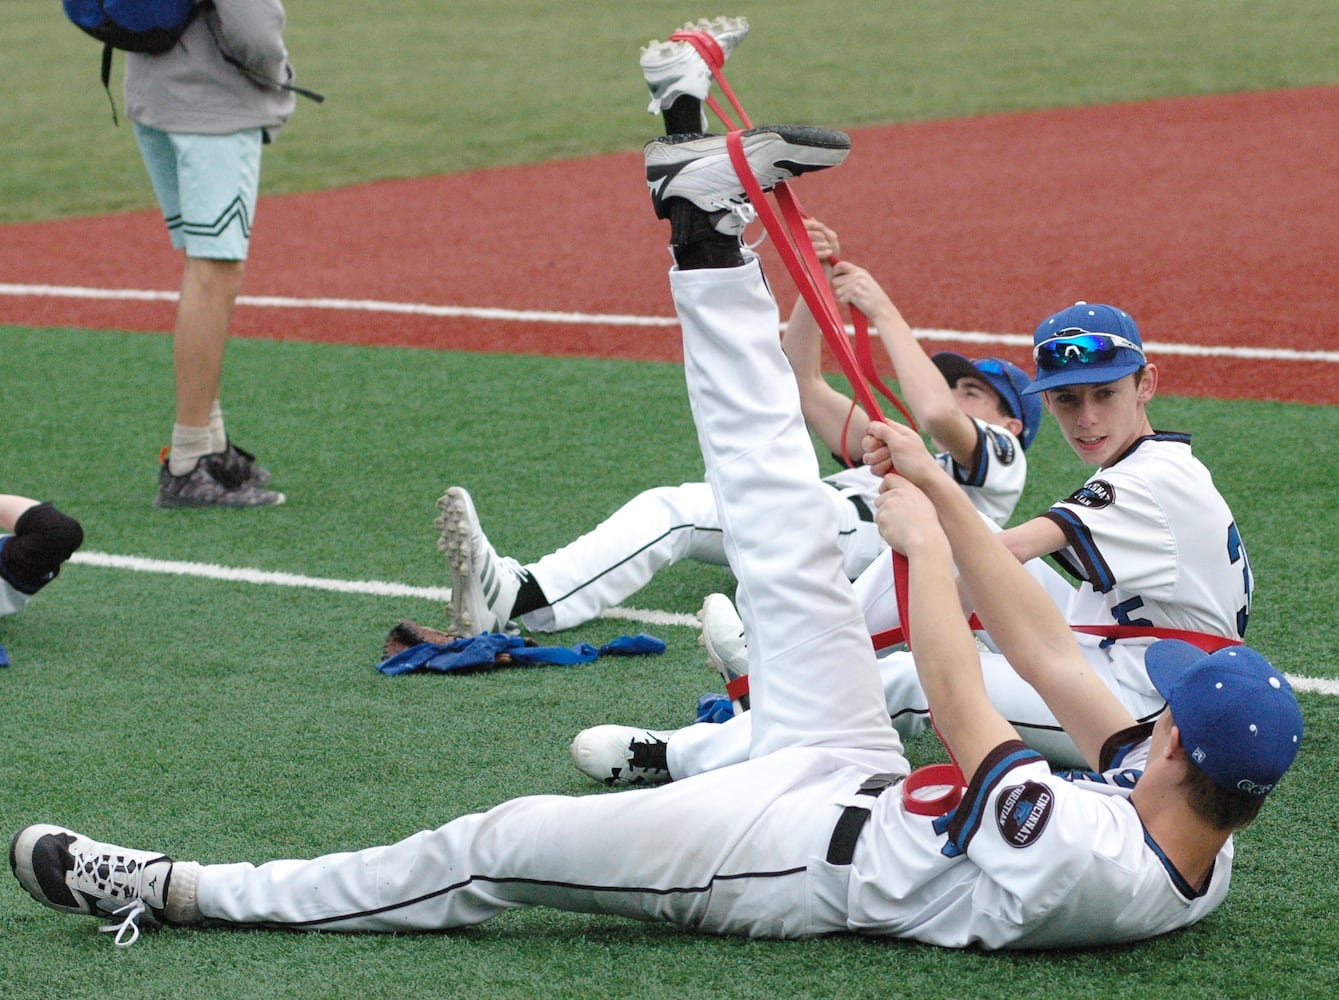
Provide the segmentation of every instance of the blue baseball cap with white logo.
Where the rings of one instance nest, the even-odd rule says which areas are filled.
[[[1230,646],[1208,654],[1189,643],[1171,638],[1154,642],[1145,652],[1145,667],[1155,687],[1166,700],[1183,745],[1193,762],[1219,787],[1250,797],[1263,797],[1271,791],[1294,760],[1303,736],[1303,723],[1297,699],[1286,678],[1262,654],[1247,646]]]
[[[1143,368],[1147,363],[1139,330],[1129,314],[1113,306],[1079,302],[1044,319],[1034,333],[1034,358],[1038,373],[1023,392],[1033,394],[1069,385],[1111,383]]]
[[[1039,429],[1042,419],[1042,406],[1039,397],[1025,394],[1031,380],[1020,367],[1000,358],[969,359],[954,352],[939,352],[932,356],[932,360],[944,376],[950,387],[954,386],[960,378],[970,376],[985,382],[1000,396],[1006,410],[1024,425],[1019,437],[1021,445],[1026,451]]]

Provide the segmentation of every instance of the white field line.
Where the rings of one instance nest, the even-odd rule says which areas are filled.
[[[444,603],[450,600],[450,588],[418,587],[383,581],[354,581],[200,563],[115,555],[93,551],[79,551],[71,557],[70,562],[95,567],[201,578],[258,585],[298,587],[342,593],[362,594],[383,597],[412,597]],[[604,612],[601,617],[657,627],[676,626],[696,629],[700,625],[694,615],[633,608],[617,607]],[[1288,679],[1296,690],[1334,696],[1339,694],[1339,680],[1308,677],[1288,674]]]
[[[369,580],[355,581],[201,563],[116,555],[93,551],[78,551],[71,557],[70,562],[94,567],[191,577],[268,586],[282,586],[370,596],[416,598],[444,604],[450,600],[451,590],[445,587],[420,587],[392,582]],[[614,608],[605,612],[602,617],[625,620],[657,626],[699,627],[696,616],[644,609]]]
[[[275,296],[239,296],[239,306],[276,309],[313,309],[360,313],[380,313],[465,318],[496,321],[620,327],[675,327],[678,319],[671,317],[467,307],[335,298],[302,298]],[[1339,364],[1339,351],[1204,345],[1148,342],[1145,346],[1151,354]],[[0,296],[82,299],[117,301],[176,301],[176,291],[89,288],[74,286],[0,284]],[[1026,335],[934,329],[916,329],[916,337],[927,340],[1022,347],[1031,347],[1032,338]]]

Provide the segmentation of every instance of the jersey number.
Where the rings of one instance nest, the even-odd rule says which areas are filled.
[[[1239,638],[1244,638],[1250,612],[1253,586],[1249,561],[1235,523],[1230,523],[1228,530],[1227,550],[1230,563],[1234,565],[1240,564],[1242,574],[1244,603],[1236,612],[1236,630]],[[1152,624],[1148,618],[1133,618],[1134,612],[1143,606],[1142,598],[1135,596],[1114,606],[1111,613],[1118,624],[1125,625],[1148,626]]]
[[[1237,632],[1239,638],[1244,638],[1250,611],[1252,592],[1252,577],[1248,559],[1237,528],[1234,522],[1229,525],[1227,550],[1231,564],[1241,563],[1245,603],[1237,612]]]

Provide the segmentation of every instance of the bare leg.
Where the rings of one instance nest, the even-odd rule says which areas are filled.
[[[211,406],[219,397],[224,354],[235,303],[241,287],[245,262],[240,260],[220,260],[187,257],[174,332],[174,358],[176,381],[176,422],[186,426],[205,427],[209,426]]]

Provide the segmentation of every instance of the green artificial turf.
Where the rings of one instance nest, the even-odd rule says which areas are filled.
[[[385,842],[521,793],[608,794],[571,768],[565,746],[578,729],[608,720],[671,726],[689,721],[698,695],[721,686],[703,662],[693,629],[605,619],[549,639],[564,645],[646,630],[669,641],[664,656],[455,676],[382,677],[375,669],[384,632],[401,616],[442,624],[437,601],[183,577],[74,563],[21,614],[0,622],[12,666],[0,672],[0,831],[49,820],[114,840],[210,861],[300,856]],[[136,388],[117,375],[168,371],[168,336],[3,327],[0,348],[7,371],[47,371],[49,378],[9,381],[3,489],[53,498],[87,525],[86,551],[426,587],[447,584],[431,523],[436,495],[451,481],[472,487],[488,530],[503,550],[531,559],[576,535],[639,489],[702,475],[677,365],[432,352],[244,340],[231,344],[227,387],[239,439],[259,450],[292,500],[278,509],[246,512],[154,511],[154,437],[171,405],[169,385]],[[119,951],[87,921],[41,909],[8,877],[0,879],[0,991],[6,998],[136,996],[211,997],[544,997],[989,996],[1043,986],[1071,997],[1316,997],[1333,980],[1339,811],[1330,776],[1339,763],[1332,696],[1302,694],[1309,734],[1296,768],[1240,843],[1232,896],[1200,927],[1137,947],[1073,954],[992,956],[854,939],[785,943],[715,940],[614,919],[538,911],[507,914],[485,927],[444,935],[374,937],[171,929]],[[1190,431],[1236,511],[1260,585],[1250,637],[1290,673],[1337,679],[1329,625],[1339,594],[1324,562],[1337,543],[1327,472],[1313,447],[1339,433],[1339,408],[1167,398],[1153,402],[1156,425]],[[683,563],[664,573],[629,605],[691,615],[704,593],[731,587],[724,569]],[[1034,474],[1019,517],[1076,486],[1087,474],[1049,425],[1030,453]],[[658,465],[628,464],[623,441],[657,440]],[[933,739],[909,748],[916,764],[941,758]],[[591,385],[616,385],[596,411],[587,405]],[[523,439],[510,430],[517,412],[536,414]],[[416,371],[414,394],[395,391],[405,370]],[[628,844],[629,851],[674,850],[671,844]]]
[[[720,687],[686,626],[645,627],[670,642],[665,656],[458,677],[383,677],[374,670],[384,633],[399,616],[442,624],[438,601],[220,581],[75,563],[23,613],[0,622],[12,665],[0,672],[0,834],[43,820],[205,861],[298,856],[383,842],[514,795],[541,792],[608,794],[571,769],[564,747],[581,727],[610,720],[671,726],[689,720],[697,694]],[[288,40],[302,83],[328,95],[321,107],[305,102],[265,160],[266,195],[638,147],[647,130],[637,46],[700,14],[745,13],[754,29],[727,69],[755,117],[848,126],[1025,109],[1335,83],[1339,76],[1339,12],[1321,0],[861,4],[792,0],[724,11],[653,0],[455,4],[288,0]],[[275,511],[154,511],[157,440],[172,413],[167,336],[0,327],[0,489],[52,499],[86,524],[85,551],[427,588],[448,582],[431,525],[434,499],[453,481],[473,489],[487,529],[503,551],[533,559],[593,524],[638,490],[702,475],[678,366],[249,341],[230,344],[225,394],[233,436],[260,453],[291,500]],[[1221,910],[1195,929],[1134,947],[1069,954],[985,955],[850,938],[788,943],[718,940],[612,919],[529,910],[459,934],[378,937],[169,930],[116,950],[92,922],[39,908],[10,877],[0,878],[0,996],[16,1000],[95,997],[889,997],[1328,997],[1339,979],[1334,697],[1302,693],[1308,735],[1296,768],[1239,845],[1233,892]],[[1336,681],[1333,555],[1339,548],[1329,461],[1339,408],[1167,398],[1153,404],[1155,426],[1189,431],[1236,513],[1259,584],[1249,638],[1292,674]],[[114,128],[97,76],[98,49],[45,0],[6,0],[0,55],[6,90],[6,153],[0,160],[0,223],[153,207],[129,127]],[[1022,518],[1075,487],[1087,474],[1049,426],[1036,443]],[[685,615],[731,579],[720,567],[678,565],[629,603]],[[644,626],[605,618],[552,640],[600,642]],[[630,460],[628,440],[655,440],[656,463]],[[932,739],[909,748],[916,763],[939,758]]]

